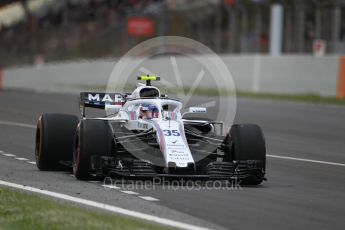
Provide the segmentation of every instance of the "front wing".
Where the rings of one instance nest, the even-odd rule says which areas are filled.
[[[255,181],[260,181],[265,180],[265,173],[263,170],[262,162],[257,160],[236,161],[228,162],[216,161],[208,163],[207,166],[195,164],[183,169],[174,167],[169,167],[163,170],[145,161],[134,159],[123,159],[119,161],[112,157],[101,157],[101,159],[94,159],[92,164],[95,172],[98,176],[105,176],[137,179],[164,178],[177,179],[177,178],[205,180],[245,180],[249,179]]]

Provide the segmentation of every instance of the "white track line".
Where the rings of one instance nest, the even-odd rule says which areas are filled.
[[[159,199],[153,197],[147,196],[138,196],[138,197],[148,201],[159,201]]]
[[[34,161],[28,161],[27,163],[31,164],[36,165],[36,162]]]
[[[15,159],[17,160],[24,161],[29,161],[29,159],[25,158],[16,157]]]
[[[283,159],[299,161],[308,162],[324,164],[330,165],[341,166],[345,166],[345,164],[343,163],[332,162],[324,161],[315,160],[302,158],[291,157],[275,155],[268,155],[267,153],[267,157],[277,158],[279,159]]]
[[[121,190],[121,192],[126,194],[133,195],[138,195],[139,193],[133,191],[125,190]]]
[[[208,228],[205,228],[189,224],[160,217],[126,209],[115,206],[113,206],[103,203],[101,203],[72,196],[55,192],[49,191],[27,186],[17,184],[0,180],[0,185],[2,185],[41,194],[52,197],[85,205],[101,209],[120,214],[148,221],[150,221],[164,225],[182,229],[191,230],[205,230]]]
[[[23,123],[12,122],[8,121],[1,121],[0,119],[0,125],[14,126],[27,128],[31,128],[36,129],[36,125],[27,124]]]
[[[15,157],[16,155],[9,153],[2,153],[3,156],[11,157]]]
[[[103,185],[102,186],[106,188],[104,189],[119,189],[121,188],[116,186],[110,185]]]

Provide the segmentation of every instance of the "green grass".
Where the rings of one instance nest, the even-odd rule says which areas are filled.
[[[56,230],[61,229],[81,229],[85,230],[90,229],[141,229],[139,230],[151,229],[155,230],[164,229],[163,227],[135,219],[119,216],[112,215],[105,212],[99,212],[60,202],[51,200],[24,192],[20,192],[9,189],[0,188],[0,229],[16,229],[29,230],[52,229]]]

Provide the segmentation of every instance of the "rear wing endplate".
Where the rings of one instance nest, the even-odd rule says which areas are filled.
[[[79,103],[80,111],[83,117],[85,117],[85,109],[86,107],[100,109],[104,109],[106,104],[107,105],[123,105],[125,101],[125,96],[120,93],[108,93],[88,92],[81,92],[80,95]]]

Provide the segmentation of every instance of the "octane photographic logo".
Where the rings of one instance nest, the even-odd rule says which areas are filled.
[[[224,122],[223,135],[233,123],[236,112],[236,92],[234,82],[231,73],[221,58],[210,49],[199,42],[188,38],[175,36],[163,36],[147,40],[137,45],[126,53],[122,58],[118,60],[109,78],[107,88],[107,93],[116,92],[126,92],[130,93],[135,89],[137,82],[137,76],[146,75],[152,75],[160,77],[160,81],[151,82],[152,85],[157,87],[162,93],[181,101],[183,105],[182,113],[187,112],[189,107],[204,107],[208,110],[206,114],[188,114],[189,117],[205,118],[211,120]],[[140,159],[142,153],[137,151],[132,151],[128,148],[127,150]],[[131,143],[131,147],[135,146],[142,147],[142,143]],[[194,161],[200,160],[198,155],[193,155]],[[147,145],[147,153],[153,148]],[[149,155],[145,153],[145,157],[150,157]],[[153,161],[156,165],[158,161]]]
[[[152,180],[132,180],[121,178],[117,178],[105,177],[103,181],[103,186],[105,190],[119,189],[132,191],[135,190],[144,190],[146,191],[158,189],[175,191],[179,190],[186,191],[214,190],[232,190],[236,191],[243,190],[243,188],[241,185],[241,180],[230,180],[232,181],[224,180],[214,180],[210,181],[200,180],[186,180],[182,178],[177,180],[167,180],[164,178],[155,178]]]

